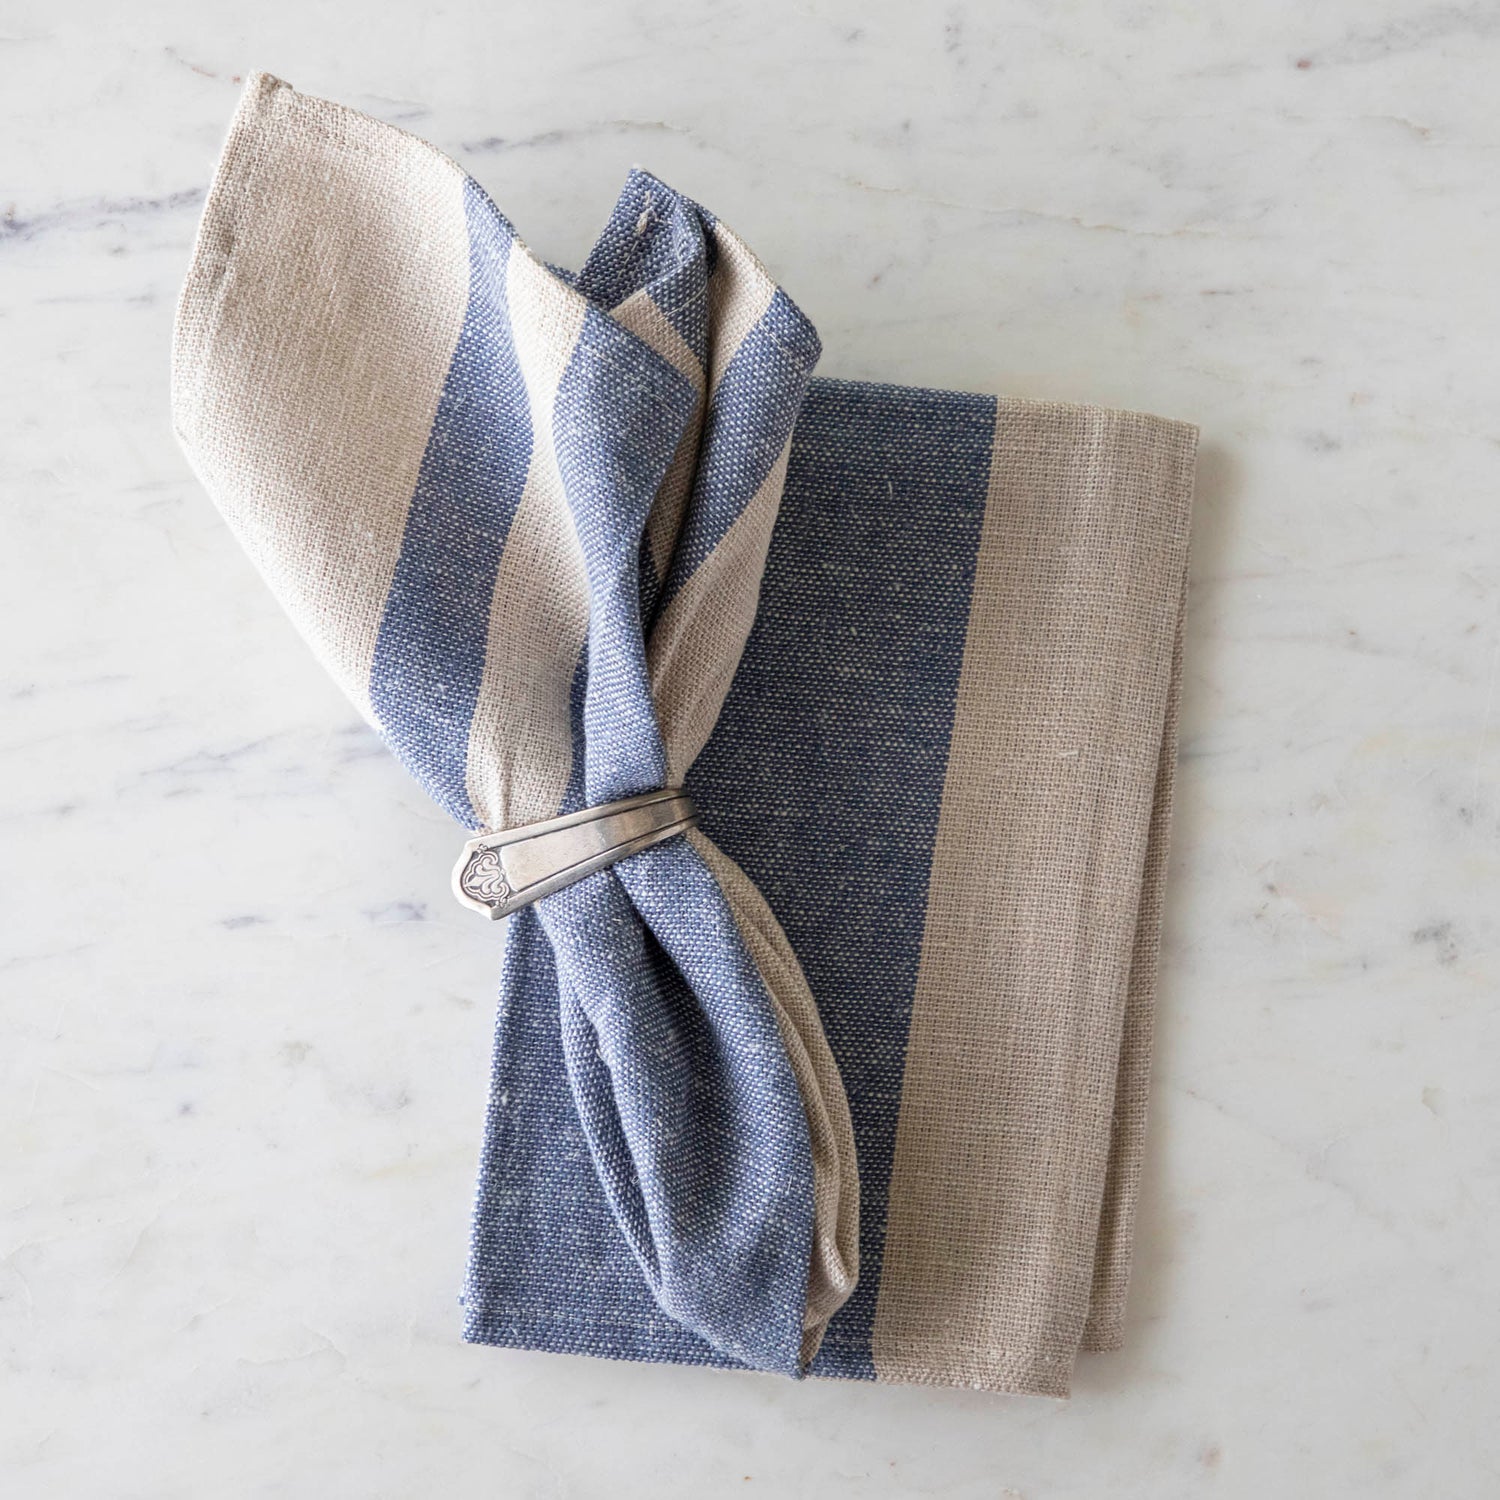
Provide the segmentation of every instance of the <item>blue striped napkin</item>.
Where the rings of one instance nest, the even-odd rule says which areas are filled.
[[[261,74],[250,79],[210,193],[177,320],[173,420],[202,481],[318,656],[429,794],[468,830],[498,831],[685,782],[704,823],[507,918],[496,1041],[464,1308],[469,1340],[615,1357],[1065,1394],[1078,1351],[1119,1343],[1141,1148],[1172,775],[1194,429],[1149,415],[813,378],[820,342],[811,324],[732,231],[646,171],[633,170],[596,246],[576,276],[538,261],[476,183],[428,144]]]

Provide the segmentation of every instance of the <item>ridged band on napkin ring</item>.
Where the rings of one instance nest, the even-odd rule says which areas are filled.
[[[699,820],[691,799],[682,789],[665,789],[469,840],[453,873],[453,890],[460,903],[493,919],[501,918],[620,860],[696,826]]]

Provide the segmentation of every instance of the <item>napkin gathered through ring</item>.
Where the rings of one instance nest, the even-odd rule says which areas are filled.
[[[1076,1354],[1120,1342],[1142,1144],[1173,768],[1195,429],[1141,413],[815,378],[816,330],[740,239],[694,202],[637,168],[578,274],[542,263],[462,168],[409,134],[257,73],[248,82],[209,196],[177,317],[173,423],[206,489],[321,662],[487,863],[473,894],[506,893],[503,838],[564,823],[603,838],[611,808],[679,804],[696,815],[506,916],[494,1060],[465,1296],[469,1340],[627,1358],[1066,1395]]]

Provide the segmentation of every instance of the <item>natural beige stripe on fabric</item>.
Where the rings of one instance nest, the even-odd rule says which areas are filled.
[[[931,875],[923,947],[911,1022],[873,1343],[877,1378],[1064,1396],[1091,1311],[1102,1212],[1110,1241],[1100,1273],[1101,1331],[1123,1289],[1147,1058],[1155,940],[1171,778],[1163,780],[1185,569],[1195,429],[1159,418],[1092,408],[1002,400],[998,406],[994,456]],[[1117,1094],[1126,1111],[1113,1129]]]
[[[718,255],[709,283],[711,331],[709,383],[710,393],[716,389],[729,363],[747,335],[769,307],[775,295],[776,285],[763,265],[742,241],[722,224],[716,223],[713,232]]]
[[[319,658],[369,719],[369,670],[412,495],[467,303],[468,242],[459,169],[417,138],[259,74],[249,80],[212,185],[178,312],[173,364],[174,424],[201,477],[244,547]]]
[[[709,401],[733,358],[774,297],[776,287],[765,268],[731,232],[717,225],[714,234],[721,253],[709,281],[711,382],[690,347],[644,288],[613,310],[612,316],[692,380],[699,398],[646,524],[646,545],[659,579],[667,576],[688,500]],[[785,478],[784,463],[774,489],[778,500]]]
[[[1085,1351],[1113,1350],[1123,1344],[1125,1303],[1130,1271],[1135,1213],[1142,1168],[1167,859],[1176,766],[1178,716],[1181,686],[1182,620],[1180,615],[1142,886],[1141,903],[1130,974],[1108,1170],[1102,1206],[1089,1316],[1081,1344]]]
[[[503,549],[494,584],[484,669],[470,732],[466,781],[471,801],[485,829],[502,829],[552,817],[560,804],[572,770],[571,684],[588,627],[589,601],[586,571],[557,461],[552,422],[557,391],[584,325],[586,304],[514,240],[506,267],[507,294],[517,361],[526,384],[533,427],[532,455],[526,484]]]

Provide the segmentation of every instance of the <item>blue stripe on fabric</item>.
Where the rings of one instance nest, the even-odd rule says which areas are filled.
[[[688,845],[673,840],[595,876],[510,919],[465,1305],[467,1340],[623,1358],[768,1368],[796,1374],[812,1228],[812,1179],[802,1102],[752,962],[734,935],[734,919],[710,871]],[[716,1348],[663,1313],[641,1273],[662,1285],[667,1303],[712,1306],[728,1352]],[[691,1265],[659,1262],[655,1252],[688,1238],[711,1245],[731,1272],[683,1283]],[[633,1101],[621,1093],[620,1078],[634,1070]],[[675,942],[667,953],[654,934],[669,930]],[[761,992],[762,1009],[747,1005],[749,991]],[[640,1177],[631,1157],[656,1167]]]
[[[707,282],[718,257],[712,215],[641,168],[633,168],[604,230],[577,279],[577,288],[603,309],[612,309],[638,290],[649,288],[653,300],[702,365],[706,364],[708,327]]]
[[[641,233],[641,216],[649,207],[646,191],[650,176],[633,167],[630,172],[606,223],[575,279],[575,285],[594,304],[606,310],[618,305],[638,281],[633,277],[632,266],[646,248]]]
[[[587,798],[596,804],[660,788],[666,775],[666,758],[654,707],[641,628],[639,554],[645,521],[697,399],[692,382],[607,315],[590,306],[557,394],[553,415],[554,444],[564,491],[582,550],[589,588],[588,676],[584,716]]]
[[[860,1164],[862,1265],[859,1288],[833,1322],[811,1373],[873,1379],[872,1336],[907,1034],[920,957],[927,888],[987,483],[996,404],[989,398],[813,381],[794,437],[788,480],[762,586],[760,612],[717,730],[688,780],[712,834],[755,880],[785,927],[807,975],[849,1094]],[[466,1337],[471,1341],[655,1362],[716,1365],[735,1363],[666,1316],[653,1300],[600,1187],[567,1080],[554,954],[534,910],[510,918],[491,1093],[466,1298]]]
[[[921,954],[932,846],[936,835],[991,457],[996,405],[993,398],[818,380],[811,383],[793,441],[788,480],[762,586],[759,613],[718,727],[688,780],[709,833],[750,875],[781,922],[803,966],[844,1081],[854,1123],[861,1183],[861,1268],[858,1288],[832,1321],[811,1373],[874,1379],[872,1340],[910,1015]]]
[[[663,610],[719,544],[764,482],[780,456],[796,422],[802,394],[820,351],[818,337],[803,313],[778,288],[764,313],[745,336],[729,363],[708,405],[691,502],[657,607]]]
[[[621,1234],[596,1173],[570,1086],[562,1038],[561,1003],[554,952],[533,907],[508,918],[492,1077],[464,1303],[466,1341],[602,1357],[726,1367],[737,1363],[661,1311]]]
[[[466,827],[480,826],[465,785],[469,732],[483,673],[493,589],[499,560],[527,479],[533,440],[526,386],[517,363],[506,296],[506,269],[515,234],[476,184],[465,182],[465,209],[470,238],[470,299],[419,473],[372,663],[369,693],[376,719],[393,750],[434,799]]]
[[[805,1112],[767,992],[711,871],[686,843],[672,840],[551,896],[534,909],[551,951],[543,955],[529,919],[512,936],[532,945],[522,966],[507,949],[491,1111],[469,1290],[471,1338],[544,1339],[545,1332],[514,1333],[527,1310],[542,1326],[592,1307],[598,1322],[612,1327],[620,1313],[599,1295],[628,1281],[617,1260],[623,1251],[658,1311],[644,1318],[652,1329],[663,1308],[727,1356],[758,1368],[798,1374],[813,1219],[812,1164]],[[641,634],[638,552],[645,520],[698,398],[692,382],[591,305],[558,388],[552,412],[553,451],[589,579],[590,615],[583,708],[584,796],[592,805],[661,785],[666,767]],[[590,1262],[516,1280],[521,1255],[560,1238]],[[569,1094],[588,1154],[555,1154],[559,1085]],[[581,1303],[562,1309],[548,1290],[582,1273]],[[601,1197],[615,1235],[598,1232]],[[502,1155],[490,1150],[497,1133],[506,1139]],[[541,1013],[562,1019],[554,1034]]]

